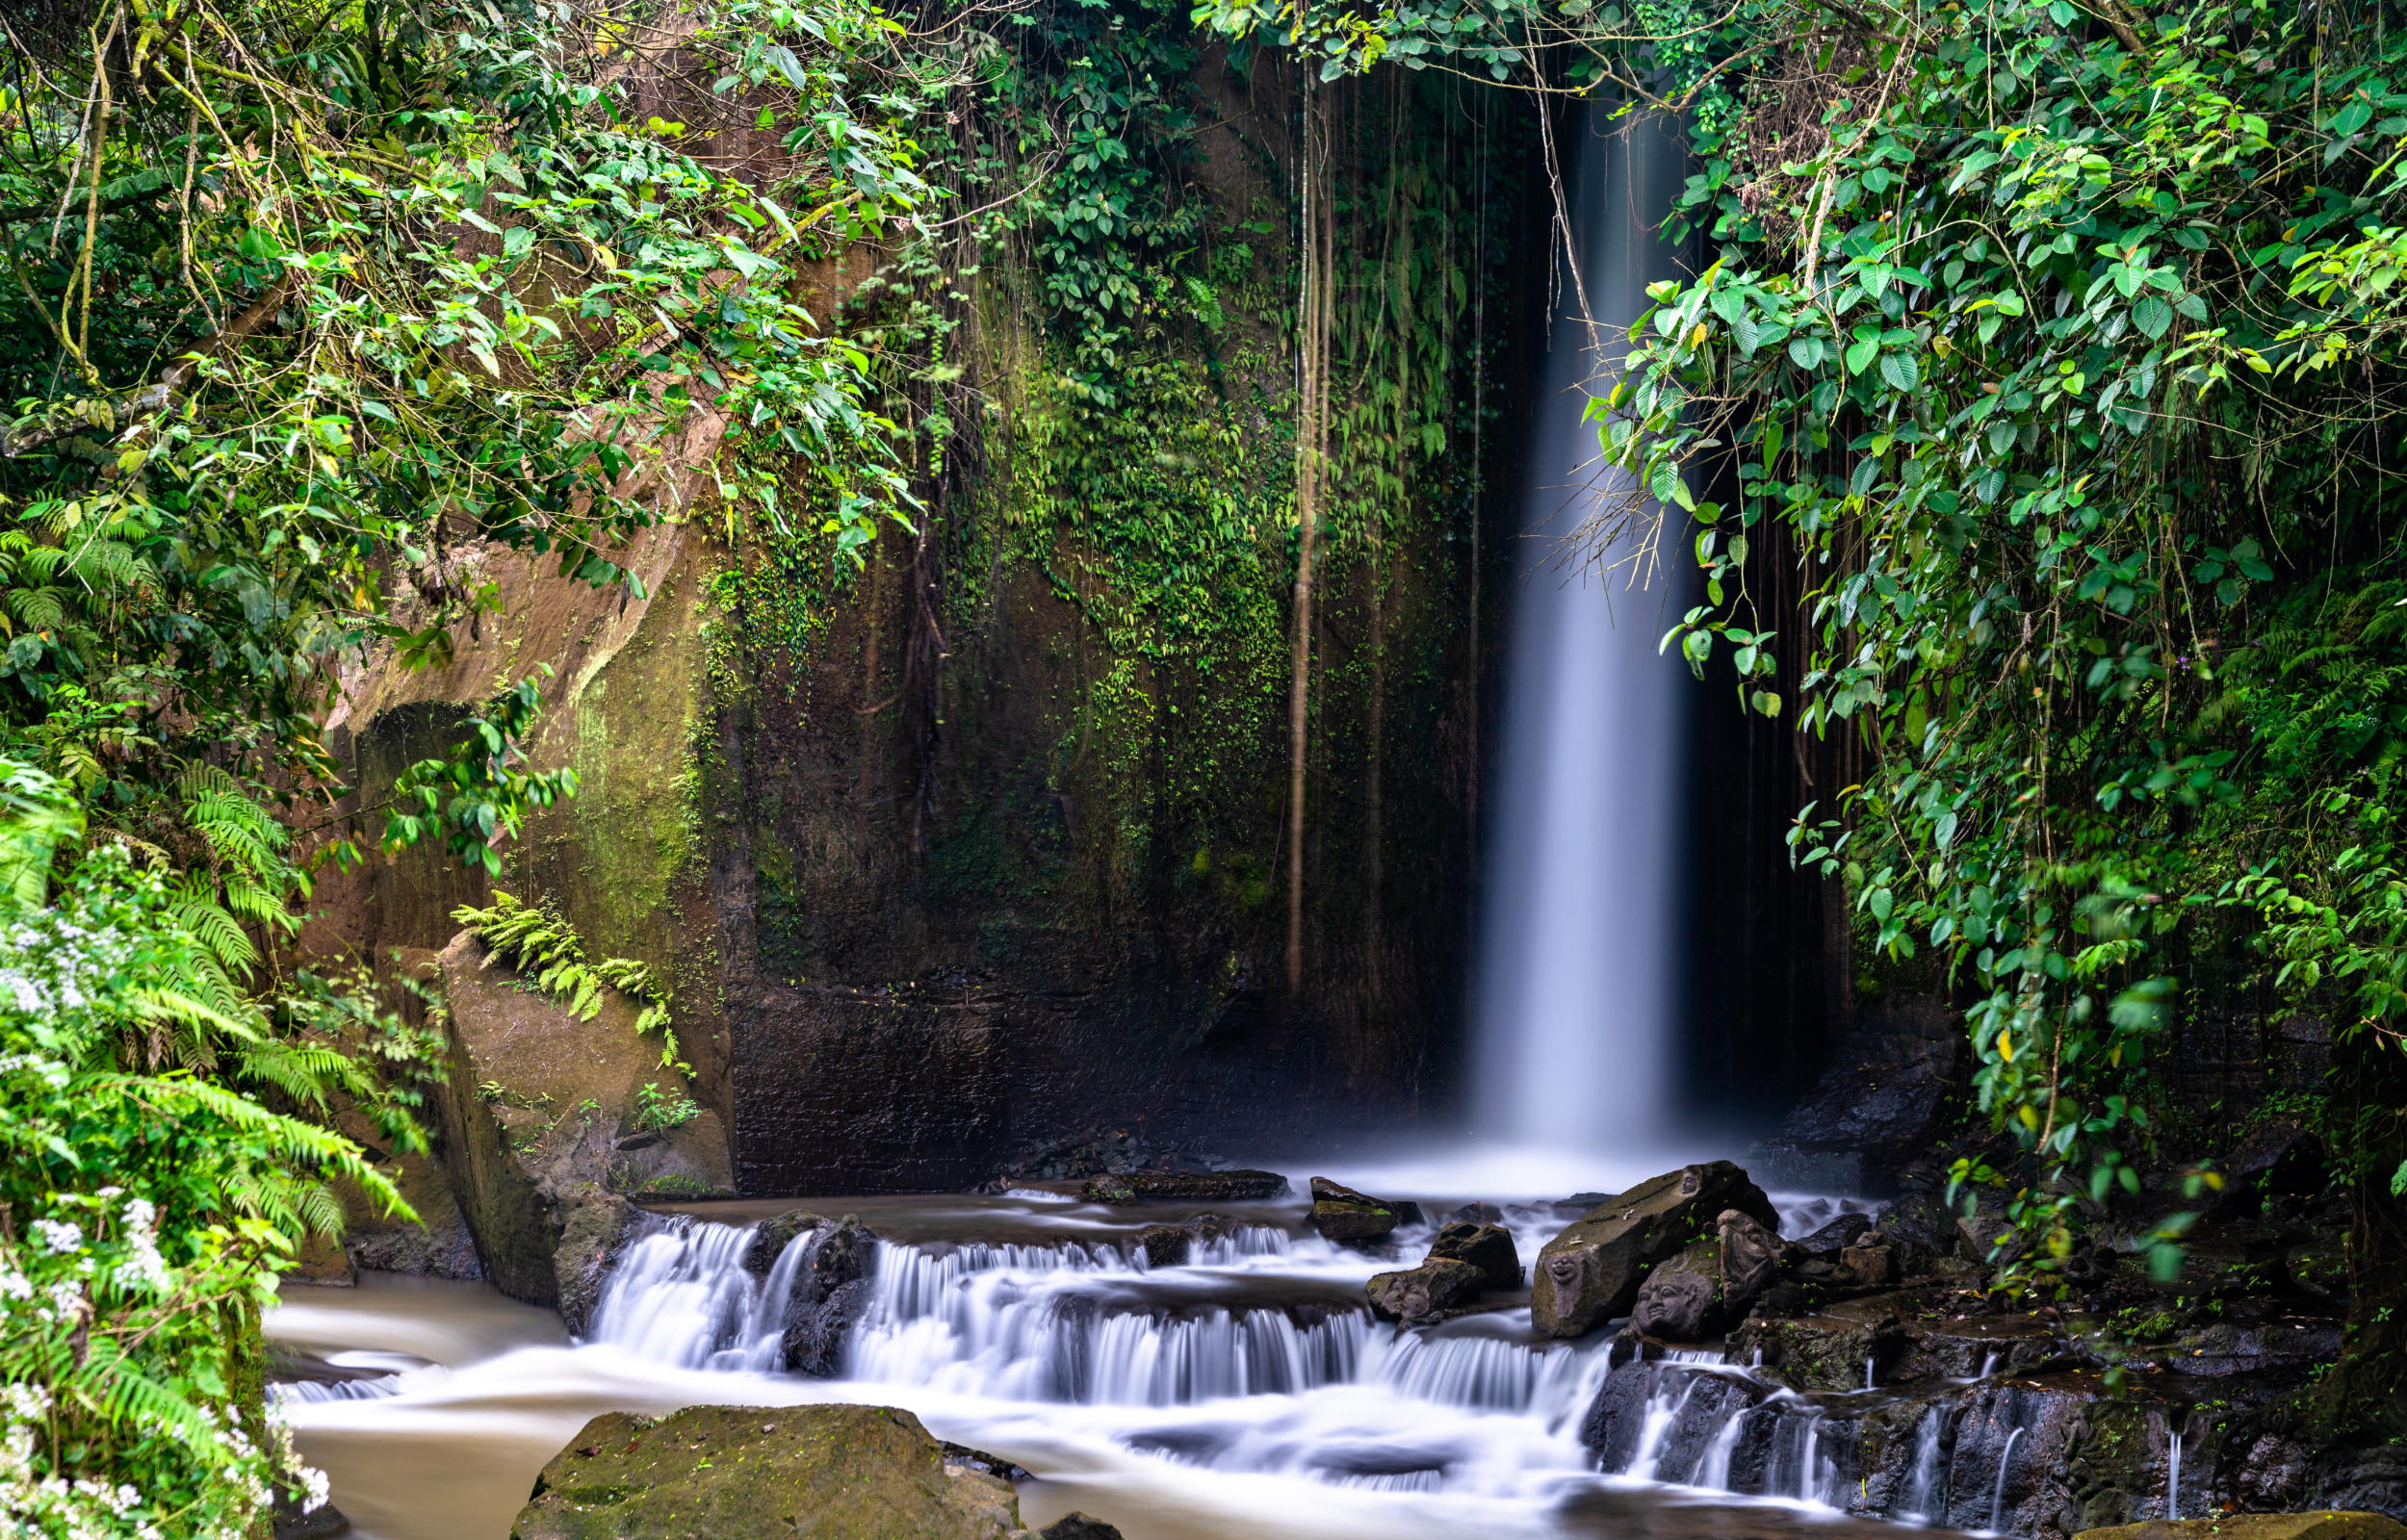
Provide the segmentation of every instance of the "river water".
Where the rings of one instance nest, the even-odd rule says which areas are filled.
[[[540,1468],[593,1415],[707,1403],[867,1402],[910,1408],[939,1436],[1004,1457],[1036,1474],[1021,1487],[1023,1518],[1039,1526],[1075,1508],[1117,1524],[1130,1540],[1694,1534],[1730,1536],[1884,1527],[1844,1518],[1822,1501],[1810,1456],[1754,1481],[1762,1494],[1740,1500],[1709,1453],[1660,1472],[1661,1449],[1643,1449],[1623,1473],[1601,1472],[1577,1438],[1580,1420],[1608,1368],[1608,1334],[1564,1345],[1532,1336],[1525,1296],[1490,1297],[1497,1308],[1414,1332],[1373,1322],[1361,1289],[1371,1273],[1419,1259],[1428,1230],[1399,1236],[1400,1260],[1333,1246],[1303,1225],[1304,1202],[1215,1206],[1234,1227],[1179,1267],[1150,1268],[1131,1242],[1139,1228],[1201,1212],[1170,1204],[1113,1210],[1032,1191],[1009,1195],[813,1200],[814,1213],[855,1212],[878,1236],[870,1305],[848,1340],[843,1378],[824,1381],[773,1372],[783,1294],[739,1267],[753,1223],[789,1204],[713,1204],[656,1217],[615,1268],[586,1342],[571,1341],[556,1313],[509,1302],[486,1286],[367,1275],[355,1291],[292,1287],[267,1323],[286,1378],[279,1392],[304,1455],[329,1473],[335,1502],[370,1540],[504,1540]],[[1567,1218],[1551,1204],[1504,1205],[1526,1263]],[[1790,1234],[1837,1212],[1827,1200],[1792,1200]]]

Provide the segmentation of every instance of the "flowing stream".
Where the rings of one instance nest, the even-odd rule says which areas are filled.
[[[1605,1471],[1580,1441],[1581,1421],[1611,1367],[1606,1333],[1570,1345],[1533,1337],[1524,1304],[1410,1332],[1373,1321],[1360,1286],[1394,1261],[1332,1245],[1300,1225],[1302,1204],[1249,1205],[1225,1240],[1201,1244],[1186,1266],[1149,1268],[1134,1232],[1179,1213],[1113,1211],[1029,1194],[999,1198],[856,1199],[863,1219],[888,1237],[874,1247],[869,1304],[846,1342],[842,1378],[819,1380],[775,1371],[789,1290],[808,1232],[761,1278],[741,1267],[762,1205],[712,1205],[725,1223],[685,1215],[655,1218],[611,1272],[588,1342],[567,1340],[554,1314],[509,1303],[481,1286],[371,1277],[355,1292],[293,1287],[267,1322],[283,1376],[278,1393],[306,1456],[330,1472],[336,1502],[370,1540],[503,1540],[538,1470],[594,1414],[704,1403],[866,1402],[909,1407],[938,1435],[1016,1461],[1039,1476],[1022,1486],[1023,1516],[1039,1525],[1074,1508],[1118,1523],[1130,1540],[1214,1536],[1493,1536],[1721,1532],[1729,1502],[1751,1499],[1747,1530],[1830,1527],[1828,1461],[1817,1457],[1812,1415],[1764,1422],[1766,1450],[1733,1465],[1744,1407],[1692,1433],[1700,1381],[1665,1381],[1648,1401],[1651,1436],[1638,1457]],[[1506,1209],[1526,1256],[1561,1222],[1548,1204]],[[1402,1238],[1398,1250],[1418,1257],[1427,1231]]]

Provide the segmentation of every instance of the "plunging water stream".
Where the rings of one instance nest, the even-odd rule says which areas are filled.
[[[1536,403],[1495,837],[1479,967],[1474,1129],[1491,1141],[1543,1144],[1549,1152],[1654,1153],[1671,1132],[1677,895],[1673,829],[1678,766],[1680,664],[1658,654],[1659,637],[1678,613],[1667,546],[1643,520],[1592,567],[1565,561],[1563,545],[1629,477],[1602,466],[1590,400],[1610,391],[1628,326],[1646,306],[1645,285],[1677,275],[1675,253],[1649,223],[1675,203],[1686,167],[1679,123],[1653,114],[1615,123],[1602,104],[1584,110],[1567,148],[1576,274],[1563,269],[1543,393]],[[1599,1093],[1610,1087],[1611,1116],[1600,1116]]]

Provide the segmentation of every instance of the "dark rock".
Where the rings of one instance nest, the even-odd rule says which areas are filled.
[[[594,1193],[582,1194],[566,1205],[561,1238],[554,1257],[561,1318],[572,1336],[586,1335],[608,1279],[637,1231],[642,1218],[623,1196]]]
[[[1867,1235],[1872,1233],[1873,1226],[1865,1215],[1844,1215],[1791,1244],[1804,1255],[1835,1263],[1843,1249],[1856,1245]]]
[[[1432,1242],[1429,1256],[1464,1262],[1480,1270],[1485,1289],[1507,1290],[1520,1287],[1525,1275],[1511,1233],[1496,1224],[1456,1221],[1442,1227]]]
[[[741,1267],[757,1277],[765,1278],[772,1271],[779,1257],[797,1237],[818,1229],[832,1228],[834,1221],[808,1210],[792,1209],[773,1216],[759,1226],[741,1261]]]
[[[1899,1238],[1925,1252],[1945,1255],[1956,1250],[1956,1215],[1934,1194],[1910,1192],[1878,1216],[1876,1227],[1880,1234]]]
[[[817,1377],[834,1377],[841,1372],[844,1335],[867,1310],[870,1300],[876,1237],[849,1214],[839,1222],[802,1243],[811,1248],[806,1264],[798,1270],[789,1302],[782,1347],[783,1368]]]
[[[1153,1201],[1236,1202],[1264,1200],[1287,1194],[1290,1187],[1285,1178],[1276,1173],[1246,1168],[1224,1171],[1153,1172],[1140,1171],[1096,1177],[1087,1182],[1081,1194],[1085,1201],[1111,1204],[1126,1204]]]
[[[1368,1196],[1317,1175],[1309,1180],[1313,1202],[1308,1218],[1310,1222],[1333,1243],[1358,1245],[1382,1240],[1402,1224],[1422,1222],[1418,1204]]]
[[[271,1511],[272,1540],[326,1540],[349,1532],[350,1526],[347,1516],[329,1502],[303,1513],[292,1493],[278,1490]]]
[[[1740,1210],[1724,1210],[1718,1221],[1722,1308],[1731,1318],[1744,1315],[1748,1304],[1774,1276],[1783,1255],[1783,1245],[1777,1234]]]
[[[972,1448],[946,1441],[939,1445],[947,1465],[960,1465],[979,1473],[1014,1482],[1034,1479],[1033,1475],[1016,1463]]]
[[[628,1152],[653,1147],[660,1142],[660,1136],[657,1131],[644,1130],[617,1140],[611,1145],[615,1151]]]
[[[1051,1526],[1035,1532],[1039,1540],[1123,1540],[1122,1532],[1113,1526],[1074,1511]]]
[[[1720,1245],[1716,1239],[1696,1242],[1676,1257],[1657,1267],[1641,1285],[1630,1317],[1631,1327],[1638,1332],[1676,1342],[1695,1342],[1709,1335],[1719,1298]]]
[[[1769,1140],[1749,1154],[1750,1165],[1775,1184],[1811,1191],[1858,1193],[1878,1197],[1899,1191],[1899,1173],[1942,1133],[1961,1082],[1965,1038],[1954,1017],[1940,1001],[1909,994],[1865,1018],[1837,1053],[1829,1069]]]
[[[1830,1307],[1824,1312],[1791,1319],[1753,1315],[1727,1333],[1727,1351],[1732,1362],[1751,1364],[1760,1353],[1760,1373],[1798,1391],[1851,1391],[1865,1388],[1868,1375],[1876,1380],[1890,1376],[1906,1356],[1911,1344],[1883,1301],[1876,1298]]]
[[[1642,1280],[1650,1269],[1677,1254],[1722,1211],[1735,1209],[1776,1230],[1777,1216],[1761,1191],[1733,1164],[1723,1161],[1688,1167],[1649,1180],[1585,1215],[1542,1248],[1533,1277],[1532,1312],[1534,1327],[1543,1336],[1575,1337],[1634,1307]]]
[[[1442,1257],[1431,1257],[1414,1269],[1373,1275],[1366,1286],[1372,1311],[1378,1319],[1411,1325],[1430,1324],[1475,1296],[1480,1291],[1483,1276],[1479,1269],[1467,1263]]]
[[[1805,1315],[1810,1311],[1811,1301],[1806,1289],[1795,1281],[1779,1280],[1765,1288],[1753,1302],[1750,1312],[1752,1316],[1770,1320],[1792,1319]]]
[[[1768,1388],[1748,1378],[1697,1366],[1634,1358],[1612,1369],[1583,1417],[1579,1435],[1607,1474],[1627,1474],[1640,1451],[1651,1403],[1670,1402],[1675,1406],[1669,1425],[1661,1429],[1654,1446],[1652,1479],[1675,1482],[1693,1481],[1712,1441],[1736,1418],[1746,1416],[1763,1401]]]
[[[1841,1254],[1835,1280],[1844,1286],[1857,1288],[1891,1288],[1901,1281],[1901,1272],[1895,1251],[1889,1246],[1876,1245],[1844,1248]]]
[[[659,1420],[617,1412],[591,1420],[543,1470],[511,1532],[514,1540],[685,1540],[698,1533],[719,1540],[784,1540],[805,1524],[815,1540],[1002,1540],[1018,1528],[1016,1494],[1006,1481],[945,1462],[939,1445],[909,1411],[871,1406],[822,1405],[770,1408],[691,1407]]]
[[[1135,1242],[1151,1268],[1183,1266],[1191,1260],[1195,1245],[1200,1241],[1224,1239],[1229,1231],[1228,1222],[1213,1215],[1202,1215],[1183,1223],[1175,1225],[1162,1224],[1148,1226],[1139,1232]]]
[[[2322,1194],[2331,1182],[2331,1167],[2325,1146],[2317,1136],[2293,1119],[2276,1119],[2245,1139],[2219,1163],[2226,1184],[2215,1203],[2214,1214],[2223,1219],[2256,1219],[2265,1215],[2266,1199],[2282,1196],[2308,1197]]]
[[[2012,1261],[2028,1248],[2029,1239],[2018,1235],[2011,1223],[1999,1214],[1983,1213],[1958,1219],[1959,1253],[1966,1260],[1983,1267],[1997,1267]]]
[[[1496,1225],[1502,1223],[1504,1216],[1500,1210],[1489,1204],[1476,1201],[1462,1206],[1444,1217],[1448,1223],[1462,1222],[1477,1225]]]

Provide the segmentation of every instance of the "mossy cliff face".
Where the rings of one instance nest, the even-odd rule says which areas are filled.
[[[1454,1082],[1475,829],[1480,695],[1512,568],[1510,500],[1490,498],[1477,561],[1463,525],[1520,436],[1511,414],[1462,443],[1340,474],[1341,507],[1323,516],[1311,653],[1302,988],[1285,986],[1288,726],[1295,539],[1292,360],[1281,321],[1292,291],[1281,242],[1241,234],[1277,212],[1280,182],[1231,132],[1214,131],[1198,163],[1211,204],[1220,328],[1138,335],[1110,402],[1070,387],[1008,262],[959,281],[969,304],[953,342],[996,408],[921,489],[912,528],[890,522],[857,567],[714,493],[764,463],[703,407],[668,428],[637,489],[663,516],[626,554],[648,598],[597,591],[473,548],[450,553],[453,584],[495,584],[502,608],[455,633],[453,662],[415,674],[372,657],[327,727],[374,808],[407,762],[449,750],[459,716],[505,682],[538,676],[546,709],[530,757],[537,768],[574,766],[582,788],[507,848],[509,891],[556,903],[594,955],[639,958],[667,979],[695,1096],[728,1128],[737,1185],[750,1194],[948,1188],[981,1180],[1014,1156],[1117,1126],[1241,1142],[1310,1096],[1319,1120],[1383,1121],[1440,1100]],[[316,949],[449,946],[457,904],[483,901],[485,882],[423,847],[324,888]],[[893,294],[909,265],[856,251],[828,289]],[[1490,398],[1513,399],[1512,304],[1487,315]],[[1433,280],[1419,302],[1470,327],[1462,284]],[[1543,295],[1490,266],[1490,289]],[[831,326],[875,321],[830,301]]]

